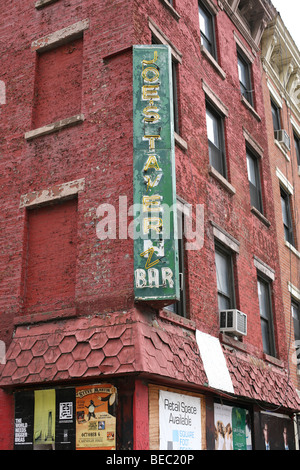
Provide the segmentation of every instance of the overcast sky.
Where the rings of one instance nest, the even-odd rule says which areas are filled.
[[[284,23],[292,37],[298,48],[300,51],[300,23],[299,25],[300,17],[299,19],[300,13],[300,0],[271,0],[275,7],[279,12]]]

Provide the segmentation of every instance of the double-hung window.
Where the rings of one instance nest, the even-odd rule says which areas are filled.
[[[224,128],[223,117],[218,113],[207,103],[206,108],[206,115],[207,133],[209,149],[209,153],[210,163],[222,176],[226,178],[226,164],[225,151],[224,132]]]
[[[251,205],[257,209],[261,213],[263,213],[262,197],[261,186],[259,166],[259,161],[257,157],[251,152],[247,148],[246,152],[247,164],[248,178],[249,182],[250,194]]]
[[[293,320],[294,327],[295,345],[296,349],[297,365],[298,369],[300,369],[300,304],[292,299],[291,306],[291,312]]]
[[[257,282],[258,286],[258,293],[260,314],[262,337],[263,345],[263,349],[266,354],[273,356],[275,356],[274,334],[273,327],[272,308],[271,295],[271,282],[259,276]]]
[[[272,114],[273,126],[274,132],[281,129],[281,128],[280,109],[279,108],[273,100],[271,98],[271,108]]]
[[[280,190],[281,196],[282,218],[283,218],[284,234],[285,240],[291,244],[292,245],[294,245],[294,240],[293,227],[291,211],[290,199],[290,195],[281,187]]]
[[[215,60],[217,60],[216,47],[215,35],[214,28],[214,17],[204,5],[200,2],[198,7],[199,11],[200,32],[201,36],[201,43],[204,48],[208,51]]]
[[[250,64],[245,57],[240,51],[237,52],[238,64],[238,70],[240,86],[241,93],[244,98],[253,106],[253,97],[252,93],[253,93],[251,81],[251,66]]]
[[[217,280],[218,300],[218,304],[219,310],[226,310],[235,308],[234,278],[233,270],[233,266],[232,253],[228,250],[219,244],[215,244],[215,259]]]
[[[299,136],[295,133],[294,134],[294,140],[296,156],[297,160],[298,166],[300,166],[300,140]]]

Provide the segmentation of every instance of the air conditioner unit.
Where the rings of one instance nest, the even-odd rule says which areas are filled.
[[[247,333],[247,315],[244,313],[236,309],[232,309],[228,310],[223,310],[219,312],[220,316],[220,332],[230,333],[236,336],[245,336]]]
[[[276,130],[275,133],[275,138],[277,141],[285,146],[287,150],[290,150],[290,138],[286,131],[284,130]]]

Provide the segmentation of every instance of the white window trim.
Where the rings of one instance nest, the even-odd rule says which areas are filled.
[[[227,107],[215,93],[207,84],[202,78],[202,88],[205,94],[209,99],[211,102],[222,115],[226,117],[229,115],[229,111]]]
[[[227,232],[221,227],[219,225],[212,221],[210,221],[210,222],[213,227],[213,234],[215,238],[216,239],[232,251],[238,254],[239,252],[239,248],[240,244],[238,240],[237,240],[231,235]]]
[[[268,278],[269,280],[274,281],[275,279],[275,271],[269,266],[264,262],[254,255],[254,265],[258,271]]]
[[[294,187],[293,186],[288,180],[278,167],[276,167],[276,174],[280,182],[286,191],[291,195],[293,195],[294,191]]]
[[[298,301],[300,301],[300,289],[299,289],[295,286],[289,281],[288,282],[288,289],[291,294],[292,297]]]
[[[85,30],[89,28],[89,19],[85,19],[80,21],[62,29],[43,37],[36,40],[32,42],[31,47],[32,51],[43,52],[50,49],[55,48],[80,36],[83,32]]]
[[[38,206],[38,205],[73,196],[84,190],[85,186],[85,178],[71,181],[61,184],[53,185],[52,187],[28,193],[21,196],[19,208],[28,208]]]

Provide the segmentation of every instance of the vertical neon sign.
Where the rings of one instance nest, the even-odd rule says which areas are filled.
[[[162,301],[165,305],[179,299],[179,273],[176,206],[175,162],[174,141],[172,77],[170,47],[163,45],[133,46],[133,155],[134,177],[134,269],[135,300]]]

